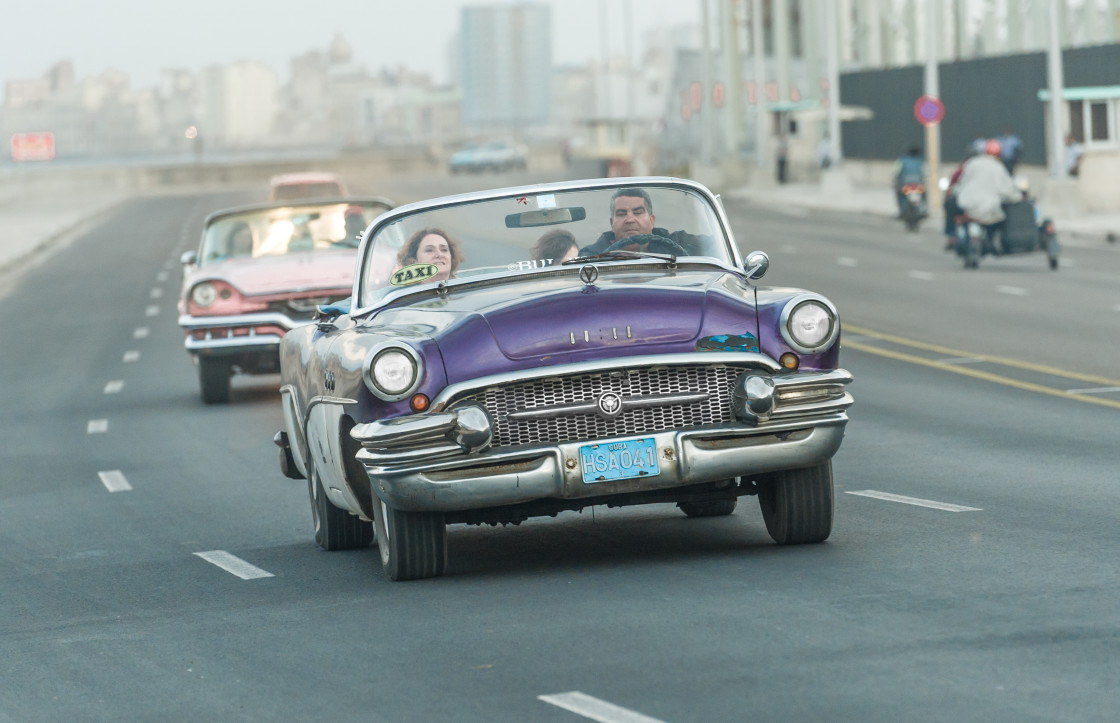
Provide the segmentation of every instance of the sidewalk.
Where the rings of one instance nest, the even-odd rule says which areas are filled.
[[[768,205],[794,206],[897,218],[897,204],[894,193],[890,188],[873,188],[806,182],[760,187],[743,187],[726,192],[727,197],[744,199]],[[1102,244],[1115,244],[1120,238],[1120,213],[1087,213],[1076,216],[1054,216],[1042,205],[1042,215],[1053,219],[1059,236],[1075,236]],[[925,228],[941,228],[943,215],[937,214],[925,222]]]
[[[7,198],[0,201],[0,293],[27,267],[37,262],[56,246],[64,245],[81,229],[87,227],[126,199],[128,194],[118,192],[95,190],[61,194],[53,197]]]

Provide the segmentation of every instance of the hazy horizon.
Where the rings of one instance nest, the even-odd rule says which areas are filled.
[[[469,2],[462,0],[424,0],[410,4],[371,3],[367,0],[321,0],[302,14],[263,0],[244,0],[235,3],[206,0],[171,4],[138,0],[103,0],[95,5],[68,0],[40,0],[36,3],[21,3],[0,26],[0,89],[6,81],[42,77],[57,61],[72,61],[77,79],[97,76],[110,69],[127,73],[134,88],[155,86],[161,69],[184,69],[196,73],[210,65],[257,59],[274,69],[284,81],[290,76],[290,59],[310,51],[326,51],[337,34],[342,34],[354,49],[353,61],[371,72],[402,67],[429,74],[436,82],[448,82],[448,49],[459,23],[459,8],[474,5],[512,5],[516,2]],[[700,25],[700,3],[696,0],[539,0],[551,7],[553,54],[555,64],[578,64],[603,56],[604,45],[599,21],[605,12],[609,29],[605,42],[607,55],[622,55],[627,52],[626,13],[629,4],[633,26],[633,52],[640,51],[643,34],[657,26]]]

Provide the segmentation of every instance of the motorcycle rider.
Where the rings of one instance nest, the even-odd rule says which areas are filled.
[[[990,240],[994,228],[1004,221],[1005,215],[1002,207],[1003,203],[1012,203],[1020,199],[1022,195],[1001,159],[1001,146],[998,140],[990,139],[985,144],[983,154],[975,156],[966,162],[956,187],[956,202],[968,219],[986,227]]]
[[[902,190],[907,184],[924,184],[924,162],[919,147],[912,146],[907,149],[906,153],[897,160],[894,167],[894,184],[900,217],[904,217],[907,209],[907,200]]]

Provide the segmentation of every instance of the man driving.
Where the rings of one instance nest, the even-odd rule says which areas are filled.
[[[687,254],[699,253],[701,238],[683,231],[670,232],[666,229],[656,227],[652,201],[648,193],[642,188],[621,188],[614,192],[611,199],[610,231],[605,232],[593,243],[579,250],[580,257],[602,253],[618,242],[631,237],[653,235],[669,239],[684,249]],[[635,243],[636,250],[641,248]]]

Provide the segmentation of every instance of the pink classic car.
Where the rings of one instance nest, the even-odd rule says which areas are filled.
[[[202,400],[207,404],[228,402],[233,374],[265,374],[279,372],[278,347],[285,332],[311,321],[318,306],[351,294],[360,237],[372,220],[394,206],[393,201],[378,197],[337,197],[298,202],[261,204],[214,212],[205,220],[200,249],[183,254],[184,278],[178,306],[179,324],[185,331],[185,347],[197,364]]]

